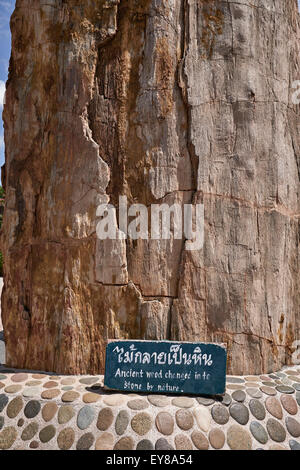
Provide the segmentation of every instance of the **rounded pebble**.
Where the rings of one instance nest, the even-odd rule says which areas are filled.
[[[191,440],[184,434],[180,434],[175,436],[175,444],[176,450],[193,450],[193,448]]]
[[[137,414],[132,418],[131,422],[131,426],[132,428],[137,434],[142,436],[146,434],[150,431],[152,424],[152,419],[150,415],[146,413],[142,412]]]
[[[275,396],[276,394],[276,390],[274,388],[266,386],[262,386],[261,388],[260,386],[260,390],[265,394],[271,396]]]
[[[60,391],[59,389],[49,389],[51,390],[46,390],[42,392],[41,397],[44,399],[53,399],[59,396],[61,392]],[[70,393],[72,392],[68,392],[66,393]]]
[[[240,402],[241,402],[241,403],[245,401],[246,397],[246,393],[243,391],[240,390],[236,391],[232,393],[232,397],[235,401]]]
[[[270,418],[267,422],[267,429],[270,436],[273,441],[278,442],[282,442],[285,440],[286,436],[286,432],[280,422],[272,418]]]
[[[263,395],[263,394],[259,389],[253,388],[250,388],[246,389],[247,394],[251,397],[256,399],[260,399]]]
[[[129,422],[129,415],[127,411],[125,410],[121,410],[118,414],[118,415],[115,422],[115,426],[116,434],[120,436],[124,434],[128,426]]]
[[[199,406],[193,410],[193,413],[199,428],[203,431],[206,432],[209,430],[211,421],[211,415],[209,411],[210,410],[205,407],[200,405],[201,406]]]
[[[213,418],[215,422],[221,425],[222,425],[226,424],[229,420],[229,413],[226,407],[220,404],[217,404],[212,407],[211,412]]]
[[[190,408],[194,406],[195,404],[195,402],[193,398],[185,397],[177,397],[172,400],[172,404],[177,407],[182,408]]]
[[[57,404],[53,402],[50,402],[45,404],[42,410],[42,416],[45,422],[48,422],[52,420],[56,413],[58,409],[58,408]]]
[[[149,402],[153,405],[157,407],[164,407],[169,405],[170,403],[170,399],[166,396],[155,395],[151,395],[147,397]]]
[[[262,425],[262,424],[255,421],[252,421],[250,425],[250,430],[255,439],[262,444],[266,444],[268,440],[268,435],[265,429]]]
[[[282,419],[283,415],[283,413],[282,408],[280,403],[277,398],[272,397],[270,397],[266,399],[265,404],[267,411],[273,416],[278,419]]]
[[[213,448],[218,450],[223,448],[225,443],[225,437],[224,433],[221,429],[217,428],[215,428],[211,430],[209,434],[209,441],[211,445]]]
[[[113,421],[114,417],[113,413],[111,409],[112,408],[103,408],[99,413],[97,423],[97,428],[101,431],[106,431],[111,425]]]
[[[77,450],[89,450],[93,444],[95,439],[94,435],[91,433],[87,433],[83,435],[82,435],[77,442],[76,447]]]
[[[186,431],[192,428],[193,424],[194,424],[194,420],[193,416],[191,412],[185,409],[181,409],[176,412],[176,421],[179,428]]]
[[[210,398],[202,397],[197,397],[196,399],[198,403],[205,406],[209,406],[215,403],[215,400]]]
[[[126,450],[126,451],[135,449],[134,448],[134,442],[132,438],[130,437],[123,437],[115,444],[114,449],[115,450]]]
[[[300,422],[297,420],[289,416],[285,419],[286,425],[288,431],[292,436],[296,438],[300,437]]]
[[[119,394],[114,394],[116,395],[110,395],[104,396],[103,400],[106,405],[111,406],[118,406],[123,404],[124,402],[125,404],[125,398],[124,396]]]
[[[293,394],[295,391],[295,389],[289,386],[285,385],[280,385],[276,387],[276,390],[281,393],[288,394]]]
[[[298,442],[294,440],[290,440],[289,443],[290,449],[293,450],[300,450],[300,443],[298,443]]]
[[[13,382],[17,382],[17,383],[26,381],[28,378],[28,374],[26,373],[18,373],[11,376],[11,381]]]
[[[27,441],[32,439],[38,431],[38,423],[34,422],[31,422],[23,431],[21,435],[21,439],[24,441]]]
[[[173,433],[174,427],[174,420],[170,413],[166,412],[159,412],[157,416],[155,421],[156,425],[157,428],[160,433],[166,435],[170,435]]]
[[[150,450],[150,451],[154,449],[152,442],[147,439],[143,439],[145,440],[141,440],[137,445],[136,450],[143,451],[145,451]]]
[[[253,416],[258,420],[264,420],[266,416],[266,411],[263,405],[259,400],[255,399],[251,399],[249,403],[249,408]]]
[[[3,429],[0,433],[0,450],[7,450],[11,448],[11,447],[14,443],[17,437],[17,432],[15,428],[11,426]]]
[[[56,428],[52,425],[48,425],[48,426],[42,429],[39,434],[39,438],[42,443],[46,443],[53,439],[56,433]]]
[[[37,416],[39,413],[41,409],[41,403],[35,400],[32,400],[27,403],[24,410],[24,416],[25,414],[26,418],[31,419]]]
[[[227,442],[229,446],[232,450],[251,450],[252,448],[252,441],[250,433],[244,428],[238,425],[233,425],[228,429],[227,434]]]
[[[74,442],[75,438],[75,434],[74,429],[70,428],[67,428],[62,430],[59,434],[57,438],[58,447],[62,450],[69,450],[72,446]]]
[[[99,401],[101,397],[100,396],[100,395],[90,392],[89,392],[83,395],[83,402],[86,403],[95,403]]]
[[[16,385],[16,384],[14,385],[10,385],[6,387],[5,387],[4,391],[7,393],[9,393],[13,394],[19,392],[22,388],[22,386],[20,385]]]
[[[133,399],[135,400],[130,400],[127,404],[128,407],[133,410],[142,410],[148,408],[149,406],[148,402],[142,399]]]
[[[296,415],[298,411],[298,408],[297,403],[294,398],[290,395],[289,395],[284,394],[280,396],[280,398],[283,408],[291,415]]]
[[[240,403],[235,403],[231,405],[229,410],[231,415],[239,424],[244,425],[248,423],[249,419],[249,412],[248,408],[244,405]]]
[[[105,432],[97,439],[95,446],[95,449],[98,450],[112,450],[114,445],[114,437],[112,434]]]
[[[95,415],[95,409],[92,407],[87,405],[83,407],[82,407],[79,412],[77,418],[77,425],[79,429],[84,430],[88,428],[90,426],[94,419]]]
[[[72,406],[70,405],[64,405],[59,408],[58,415],[58,423],[61,424],[65,424],[69,422],[73,417],[75,414],[75,412]]]
[[[66,391],[62,396],[62,401],[64,402],[68,402],[70,403],[74,401],[80,397],[80,394],[78,392],[72,391]]]
[[[23,402],[22,398],[18,396],[19,397],[14,398],[8,405],[6,410],[7,414],[8,417],[12,419],[16,417],[19,414],[23,407]]]
[[[161,438],[157,440],[155,445],[155,449],[158,450],[162,451],[166,450],[166,451],[170,450],[174,450],[174,448],[165,438]]]

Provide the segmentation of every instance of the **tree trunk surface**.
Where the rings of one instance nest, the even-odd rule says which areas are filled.
[[[18,0],[11,20],[12,50],[4,111],[6,155],[3,182],[7,194],[1,243],[5,261],[2,309],[8,366],[68,373],[98,373],[103,371],[106,340],[115,338],[224,342],[228,345],[228,372],[235,374],[258,374],[276,370],[289,363],[300,327],[299,204],[300,145],[299,128],[299,106],[292,103],[292,83],[300,78],[299,41],[299,17],[296,0]],[[185,240],[98,240],[96,233],[98,204],[109,202],[118,207],[119,195],[127,196],[129,204],[205,204],[205,238],[203,250],[191,251],[185,249]]]

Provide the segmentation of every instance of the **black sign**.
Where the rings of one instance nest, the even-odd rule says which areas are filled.
[[[120,391],[153,393],[174,394],[221,395],[225,393],[226,383],[226,369],[227,353],[224,345],[208,343],[195,343],[160,341],[129,341],[113,341],[108,344],[106,352],[105,386],[110,389]]]

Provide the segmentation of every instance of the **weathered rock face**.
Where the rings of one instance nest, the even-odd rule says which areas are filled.
[[[229,373],[244,374],[267,372],[289,362],[293,343],[300,329],[299,202],[300,147],[299,128],[299,107],[292,103],[292,81],[299,79],[299,19],[296,0],[46,0],[17,0],[12,20],[12,52],[4,113],[6,152],[5,178],[6,202],[2,240],[5,262],[5,287],[2,299],[2,310],[9,366],[32,368],[68,373],[97,373],[103,370],[105,341],[109,338],[130,338],[217,341],[229,343]],[[96,209],[99,204],[108,201],[117,206],[119,195],[127,195],[128,201],[148,205],[159,203],[205,203],[205,242],[202,251],[186,251],[184,240],[98,240],[96,234]]]

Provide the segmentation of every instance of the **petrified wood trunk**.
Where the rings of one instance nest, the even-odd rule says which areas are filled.
[[[6,204],[2,240],[5,262],[5,286],[2,303],[8,365],[67,373],[97,373],[103,370],[106,338],[130,338],[217,341],[229,343],[229,373],[261,373],[273,370],[290,361],[293,343],[300,328],[299,299],[300,288],[299,269],[299,107],[292,103],[292,81],[299,79],[299,19],[295,0],[18,0],[11,20],[12,50],[4,113],[6,153],[6,163],[3,176],[6,192]],[[184,241],[137,240],[101,241],[96,236],[96,209],[99,203],[108,201],[117,206],[119,195],[127,195],[129,203],[205,203],[205,245],[201,251],[186,252]]]

